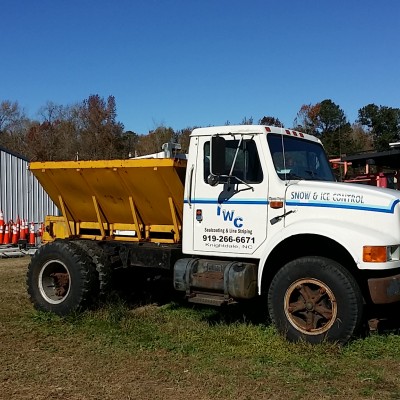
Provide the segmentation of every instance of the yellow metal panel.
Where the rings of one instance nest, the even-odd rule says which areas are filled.
[[[70,235],[70,231],[66,225],[64,217],[52,216],[46,216],[44,223],[44,230],[42,238],[43,243],[51,241],[55,239],[62,239],[66,238]]]
[[[58,207],[63,210],[64,217],[82,227],[83,223],[96,222],[98,227],[104,234],[104,227],[114,224],[133,224],[138,229],[142,228],[144,237],[144,231],[150,229],[153,233],[155,227],[160,227],[160,232],[164,232],[178,223],[171,213],[171,200],[176,207],[178,215],[182,215],[183,201],[184,179],[186,164],[186,160],[160,159],[133,159],[127,160],[49,162],[34,162],[30,163],[30,169]],[[99,220],[103,222],[100,227]]]

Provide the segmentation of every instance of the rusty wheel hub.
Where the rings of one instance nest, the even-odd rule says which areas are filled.
[[[67,293],[69,285],[69,277],[68,273],[64,273],[58,272],[60,273],[53,273],[49,275],[53,278],[54,286],[54,291],[56,295],[61,297],[65,295]]]
[[[337,314],[337,305],[335,297],[333,293],[327,285],[316,279],[300,279],[289,286],[286,292],[284,300],[284,305],[285,313],[291,325],[303,333],[309,335],[317,335],[322,334],[328,331],[336,320]]]
[[[68,295],[70,290],[71,277],[67,266],[59,260],[51,260],[44,264],[41,269],[39,276],[39,280],[38,284],[39,290],[42,296],[48,303],[57,304],[63,302]]]

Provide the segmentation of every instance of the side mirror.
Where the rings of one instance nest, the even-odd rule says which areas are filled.
[[[226,174],[225,173],[225,139],[219,135],[211,137],[211,150],[210,171],[211,175],[217,176]]]

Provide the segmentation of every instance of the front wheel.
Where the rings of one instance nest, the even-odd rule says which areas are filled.
[[[359,330],[362,321],[363,303],[361,292],[354,278],[343,266],[332,260],[321,257],[304,257],[299,259],[291,261],[278,271],[271,283],[268,294],[268,308],[272,320],[280,332],[292,341],[304,340],[311,343],[319,343],[325,340],[333,342],[345,343]]]

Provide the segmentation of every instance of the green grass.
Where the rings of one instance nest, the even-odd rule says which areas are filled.
[[[321,399],[400,399],[400,336],[394,331],[387,334],[374,334],[342,346],[326,343],[312,346],[306,343],[289,343],[277,333],[273,326],[252,317],[246,308],[235,307],[224,309],[193,306],[187,303],[171,302],[164,305],[147,304],[132,307],[121,301],[114,301],[96,310],[79,313],[62,318],[53,314],[34,311],[26,298],[24,280],[25,269],[21,266],[11,270],[0,266],[0,337],[0,398],[33,399],[67,398],[72,400],[93,399],[255,399],[307,399],[311,397]]]
[[[285,388],[296,398],[306,397],[312,382],[317,382],[327,396],[340,396],[348,390],[347,383],[350,379],[355,390],[352,396],[369,397],[388,392],[395,398],[400,392],[397,386],[399,381],[390,368],[386,368],[385,361],[396,365],[400,364],[400,339],[398,335],[373,335],[364,339],[357,340],[344,347],[333,344],[310,345],[306,343],[289,343],[277,334],[273,326],[236,321],[232,322],[214,322],[219,310],[211,308],[185,306],[173,303],[160,307],[152,305],[132,309],[121,302],[107,305],[98,310],[61,318],[48,313],[33,312],[31,322],[45,334],[78,335],[95,344],[98,352],[106,352],[136,354],[143,351],[149,353],[161,351],[174,360],[189,359],[190,371],[200,375],[217,374],[223,378],[224,388],[210,388],[209,392],[210,396],[231,396],[237,388],[235,381],[239,377],[244,380],[256,384],[263,380],[273,379],[274,385]]]

